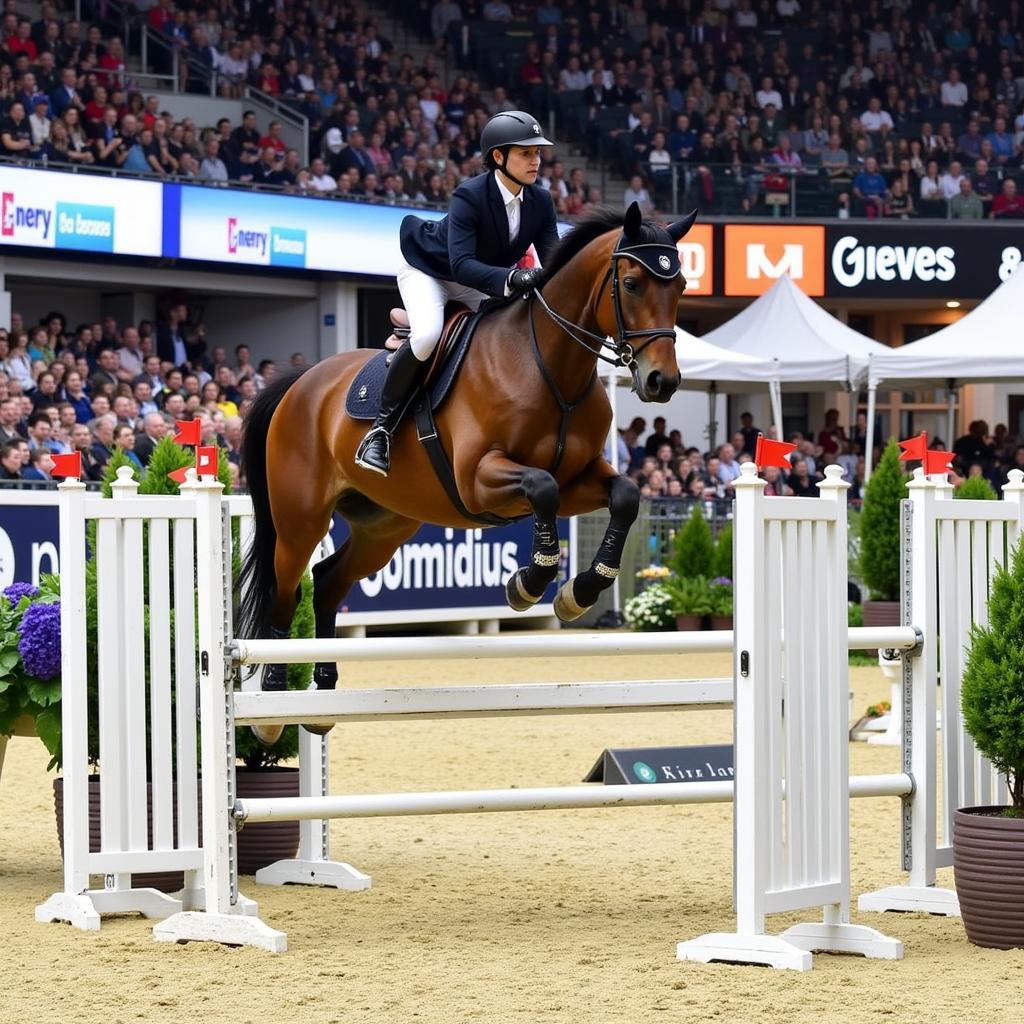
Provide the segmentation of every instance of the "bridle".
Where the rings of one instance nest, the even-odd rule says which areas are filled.
[[[530,313],[531,331],[534,331],[532,304],[535,298],[552,321],[559,325],[571,339],[601,360],[614,366],[623,366],[630,370],[637,384],[637,356],[659,337],[675,337],[675,328],[627,329],[622,311],[620,293],[619,261],[623,258],[631,258],[639,262],[654,276],[645,260],[633,254],[640,250],[662,250],[663,266],[671,267],[673,257],[678,261],[678,254],[674,245],[667,243],[639,243],[623,246],[621,238],[610,256],[610,264],[598,290],[598,302],[610,280],[612,302],[616,323],[616,336],[614,340],[586,329],[572,322],[551,308],[539,289],[535,289],[530,295],[531,308]],[[639,346],[633,342],[635,338],[646,338]],[[605,350],[611,351],[611,356],[605,354]]]

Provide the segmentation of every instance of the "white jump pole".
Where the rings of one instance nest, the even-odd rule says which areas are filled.
[[[867,428],[865,446],[865,464],[864,481],[865,485],[870,479],[872,469],[873,453],[875,438],[875,417],[877,390],[877,383],[871,379],[868,388]]]
[[[646,786],[626,785],[538,788],[326,796],[321,798],[263,798],[236,802],[234,816],[239,822],[252,823],[280,820],[308,820],[547,810],[581,809],[606,807],[676,805],[732,802],[734,791],[733,781],[668,783]],[[850,796],[857,797],[906,796],[913,790],[913,782],[907,774],[850,777]]]
[[[391,638],[314,638],[283,641],[236,639],[230,653],[238,665],[282,663],[290,664],[320,661],[438,660],[515,659],[536,657],[573,658],[600,656],[675,655],[686,653],[727,653],[733,650],[733,631],[646,633],[561,633],[554,636],[507,636],[407,637],[399,645]],[[920,639],[912,626],[852,627],[847,632],[847,649],[890,648],[900,650],[913,650]]]

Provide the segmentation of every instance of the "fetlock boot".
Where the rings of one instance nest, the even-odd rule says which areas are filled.
[[[416,387],[424,377],[429,363],[417,359],[409,344],[404,344],[395,353],[391,360],[384,383],[378,414],[371,428],[360,444],[356,452],[355,461],[358,466],[386,477],[390,469],[391,441],[395,430]]]

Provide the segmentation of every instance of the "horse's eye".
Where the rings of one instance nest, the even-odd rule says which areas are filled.
[[[635,292],[637,288],[637,280],[634,278],[625,278],[623,281],[623,285],[626,290],[630,292]]]

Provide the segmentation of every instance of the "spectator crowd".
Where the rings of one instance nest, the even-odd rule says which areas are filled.
[[[274,378],[278,366],[269,358],[253,365],[247,344],[236,345],[231,360],[224,346],[207,347],[203,325],[189,322],[187,306],[174,303],[161,322],[120,327],[112,315],[69,329],[61,312],[50,313],[37,325],[26,327],[19,313],[12,313],[10,330],[0,329],[0,480],[48,480],[54,454],[81,452],[84,479],[99,480],[114,451],[119,449],[144,474],[157,442],[174,430],[175,421],[200,420],[202,443],[224,447],[237,484],[242,420],[258,391]],[[298,352],[290,360],[296,369],[306,362]]]
[[[479,135],[489,114],[519,106],[556,119],[556,133],[605,160],[629,181],[626,197],[659,211],[691,203],[707,212],[757,212],[788,199],[794,179],[812,184],[800,212],[895,217],[1018,218],[1024,216],[1020,177],[1024,119],[1024,48],[1020,0],[979,0],[970,4],[839,0],[591,0],[509,4],[502,0],[440,0],[398,13],[436,47],[421,61],[397,52],[373,14],[357,2],[252,4],[135,0],[126,22],[101,3],[84,4],[85,21],[45,0],[34,20],[4,0],[0,52],[0,151],[6,157],[385,201],[445,205],[457,183],[480,171]],[[209,126],[175,118],[133,85],[139,54],[127,52],[123,35],[137,43],[141,26],[157,34],[168,48],[149,47],[157,70],[177,69],[182,89],[238,97],[250,86],[289,106],[309,121],[310,153],[288,148],[279,121],[259,126],[255,114]],[[544,179],[562,216],[574,216],[602,198],[585,173],[547,164]]]

